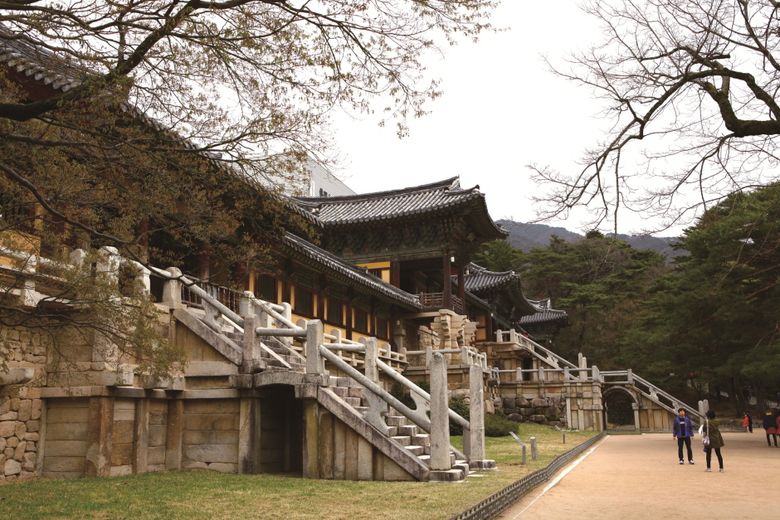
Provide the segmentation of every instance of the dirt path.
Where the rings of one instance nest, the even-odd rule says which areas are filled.
[[[780,516],[780,488],[777,483],[780,472],[780,448],[767,448],[763,429],[752,433],[725,433],[723,451],[725,473],[718,473],[716,456],[713,452],[712,473],[706,473],[704,456],[699,437],[693,441],[695,465],[678,466],[676,442],[670,434],[624,435],[609,436],[560,472],[555,478],[531,492],[499,517],[503,520],[527,519],[651,519],[692,518],[699,516],[720,519],[771,518]]]

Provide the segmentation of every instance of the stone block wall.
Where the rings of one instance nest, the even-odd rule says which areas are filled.
[[[85,465],[88,443],[89,399],[60,399],[50,400],[47,404],[46,415],[45,438],[43,458],[40,465],[42,475],[51,478],[77,478],[85,475]]]
[[[566,420],[565,415],[565,400],[559,396],[536,397],[528,398],[519,395],[515,397],[502,397],[502,412],[512,420],[520,422],[532,422],[557,426],[565,425]]]
[[[239,404],[239,400],[213,399],[211,400],[193,400],[184,402],[184,422],[182,467],[186,469],[198,468],[203,469],[210,469],[230,473],[238,473]]]
[[[40,443],[42,416],[42,402],[40,398],[40,386],[45,375],[46,352],[48,343],[46,336],[37,331],[20,328],[0,328],[0,357],[4,357],[9,368],[34,368],[33,381],[26,385],[12,385],[0,386],[0,481],[33,476],[36,469],[38,447]]]

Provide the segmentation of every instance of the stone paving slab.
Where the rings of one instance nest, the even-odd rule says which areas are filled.
[[[530,519],[661,519],[705,517],[711,519],[773,518],[780,515],[780,448],[767,447],[762,429],[752,433],[724,433],[725,446],[722,451],[726,470],[722,474],[717,471],[717,460],[713,452],[712,473],[706,473],[704,455],[699,437],[693,440],[695,465],[679,466],[677,458],[677,444],[670,434],[618,435],[607,437],[545,484],[524,497],[500,516],[501,520]]]

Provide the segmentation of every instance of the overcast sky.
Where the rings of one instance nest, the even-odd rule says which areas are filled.
[[[375,117],[366,116],[359,119],[342,113],[334,116],[335,141],[341,156],[341,164],[334,172],[357,192],[377,191],[428,183],[459,174],[463,186],[479,185],[486,196],[492,218],[528,221],[535,217],[534,204],[529,197],[538,189],[532,181],[528,164],[548,165],[561,171],[576,169],[584,150],[597,143],[608,122],[599,118],[600,105],[589,89],[578,86],[554,75],[543,60],[546,55],[552,62],[562,64],[572,52],[599,41],[600,29],[578,8],[576,0],[557,0],[546,2],[522,2],[518,0],[505,0],[496,13],[494,25],[507,27],[508,31],[484,36],[478,44],[467,42],[445,50],[444,59],[431,59],[430,69],[443,80],[444,96],[431,103],[432,114],[410,122],[410,136],[399,140],[393,127],[379,128]],[[635,232],[648,228],[637,216],[625,215],[619,219],[619,232]],[[566,221],[547,222],[583,232],[585,217],[574,217]]]

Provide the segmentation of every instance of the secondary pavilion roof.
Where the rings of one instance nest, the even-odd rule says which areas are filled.
[[[356,195],[332,197],[307,197],[295,198],[299,205],[313,214],[327,228],[365,225],[432,215],[457,213],[466,216],[484,240],[505,238],[508,234],[489,217],[484,194],[480,192],[478,186],[466,189],[461,188],[458,176],[438,182],[395,190]]]
[[[566,321],[568,318],[568,314],[563,310],[551,309],[551,300],[548,298],[541,300],[529,300],[537,310],[536,313],[524,316],[520,318],[519,323],[521,326],[534,325],[543,323],[547,323],[559,321]]]

